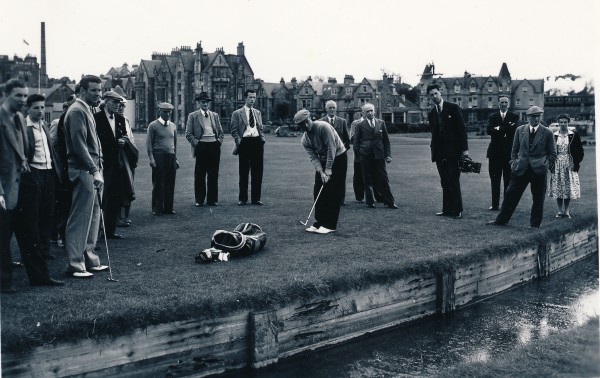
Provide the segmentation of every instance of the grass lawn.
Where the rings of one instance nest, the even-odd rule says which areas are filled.
[[[594,377],[600,376],[599,318],[596,316],[577,328],[563,331],[553,334],[542,340],[521,346],[502,357],[483,362],[462,363],[449,369],[438,375],[439,378],[466,377]]]
[[[232,138],[226,137],[221,156],[219,207],[194,207],[193,182],[194,162],[191,157],[189,144],[181,135],[178,140],[180,169],[177,174],[174,216],[152,217],[150,204],[151,182],[147,156],[142,152],[136,175],[137,198],[132,207],[133,227],[119,230],[126,236],[124,240],[108,240],[114,277],[120,282],[107,282],[107,273],[99,273],[91,280],[66,279],[64,288],[29,287],[24,270],[16,269],[14,281],[18,294],[1,296],[2,352],[8,352],[66,340],[123,334],[132,329],[165,322],[195,318],[208,318],[238,310],[261,309],[347,288],[359,288],[373,282],[386,283],[408,271],[448,266],[466,259],[478,259],[540,238],[557,237],[563,232],[597,221],[595,147],[586,146],[580,173],[583,198],[572,203],[572,220],[553,218],[557,211],[554,198],[547,198],[544,220],[540,230],[528,230],[531,196],[527,190],[508,227],[485,226],[497,213],[489,212],[490,192],[485,153],[489,139],[470,139],[470,153],[474,160],[483,163],[482,174],[464,174],[461,180],[465,219],[459,220],[433,216],[441,207],[441,190],[435,165],[430,161],[429,139],[391,135],[393,161],[388,167],[391,189],[401,210],[389,210],[380,204],[374,209],[355,203],[351,183],[353,154],[349,154],[346,206],[342,208],[337,231],[329,236],[306,233],[299,222],[305,220],[311,208],[314,171],[297,137],[283,138],[267,135],[262,199],[266,206],[237,206],[238,184],[237,157],[231,156]],[[264,250],[249,257],[211,264],[196,264],[193,259],[199,251],[210,246],[211,236],[216,229],[230,230],[242,222],[257,223],[267,233],[268,241]],[[65,250],[56,250],[59,259],[49,262],[51,274],[61,278],[66,264]],[[137,143],[145,152],[145,135],[136,134]],[[100,255],[103,263],[107,262],[104,250]]]

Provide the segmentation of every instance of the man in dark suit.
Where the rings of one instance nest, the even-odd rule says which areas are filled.
[[[65,118],[65,133],[68,161],[69,178],[72,184],[72,203],[66,227],[66,248],[68,260],[67,275],[76,278],[93,278],[93,272],[105,271],[109,266],[101,265],[99,257],[94,250],[97,240],[100,221],[100,212],[98,194],[102,189],[104,181],[101,171],[102,152],[96,129],[96,125],[92,112],[92,107],[99,105],[101,93],[101,78],[91,75],[85,75],[78,85],[78,99],[68,109]]]
[[[248,198],[248,176],[250,173],[251,181],[251,203],[254,205],[263,205],[261,198],[263,167],[264,146],[265,140],[262,121],[261,112],[253,108],[256,98],[256,92],[252,89],[245,90],[245,105],[232,113],[230,127],[236,146],[234,153],[238,155],[239,159],[239,188],[238,205],[242,206],[247,204]]]
[[[499,97],[499,112],[495,112],[490,115],[488,119],[487,134],[491,136],[491,140],[487,152],[487,157],[489,160],[489,174],[491,182],[492,200],[491,206],[488,210],[495,211],[499,210],[500,188],[501,181],[503,180],[503,194],[508,187],[511,173],[509,161],[511,153],[512,145],[519,118],[518,114],[508,110],[509,100],[506,96]]]
[[[385,122],[374,117],[374,104],[366,103],[361,109],[366,118],[356,125],[353,140],[353,148],[355,155],[359,156],[364,185],[366,203],[369,208],[374,208],[374,200],[373,189],[380,194],[386,207],[393,209],[398,209],[393,196],[389,185],[389,181],[386,169],[386,163],[392,162],[389,138],[386,127]]]
[[[350,149],[350,139],[346,119],[336,116],[337,106],[336,102],[332,100],[326,101],[326,107],[327,115],[319,120],[323,121],[328,122],[336,131],[338,135],[342,141],[346,150]],[[346,185],[342,185],[340,191],[341,205],[345,205],[345,199]]]
[[[462,218],[463,207],[461,194],[459,160],[464,157],[468,156],[468,148],[467,135],[460,108],[457,104],[444,101],[439,87],[436,83],[427,86],[427,92],[435,105],[428,114],[429,123],[432,135],[431,142],[431,159],[436,165],[440,177],[443,194],[443,202],[442,211],[437,213],[438,216],[448,216],[458,219]]]
[[[200,110],[190,113],[187,120],[186,127],[186,138],[191,144],[192,157],[195,158],[194,184],[195,198],[195,207],[203,206],[205,198],[208,206],[218,206],[218,182],[221,147],[224,136],[219,117],[217,113],[208,110],[208,106],[211,99],[206,92],[202,92],[196,98],[200,105]]]
[[[0,274],[0,288],[3,293],[12,293],[17,292],[12,284],[12,260],[10,245],[13,229],[13,223],[17,210],[21,174],[29,169],[25,154],[25,146],[27,142],[25,131],[26,124],[23,116],[20,112],[25,108],[28,90],[24,82],[18,79],[11,79],[4,84],[2,97],[3,101],[0,107]]]
[[[508,222],[517,206],[526,187],[530,184],[533,202],[530,219],[530,228],[539,228],[543,217],[543,210],[545,195],[547,187],[547,170],[554,171],[554,164],[557,155],[555,143],[552,131],[540,123],[543,111],[540,107],[532,106],[527,110],[528,124],[517,128],[512,147],[510,164],[512,173],[509,186],[506,191],[500,212],[495,220],[486,223],[490,225],[503,225]]]
[[[94,115],[98,137],[101,147],[103,160],[102,163],[103,168],[102,172],[104,180],[104,187],[102,197],[102,204],[104,220],[105,234],[108,239],[122,239],[123,235],[115,233],[117,221],[122,203],[122,186],[123,168],[119,156],[120,149],[126,144],[123,138],[127,136],[125,121],[124,117],[118,114],[118,108],[123,98],[114,91],[109,91],[103,94],[104,105],[99,112]]]

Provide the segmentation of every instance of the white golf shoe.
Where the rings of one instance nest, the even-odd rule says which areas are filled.
[[[318,228],[314,227],[315,226],[311,226],[305,229],[306,232],[310,232],[314,233],[318,232]]]
[[[333,232],[336,230],[329,229],[322,226],[315,230],[314,232],[321,234],[328,234]]]

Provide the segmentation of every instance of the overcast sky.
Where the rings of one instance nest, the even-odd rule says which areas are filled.
[[[282,76],[287,82],[293,77],[303,79],[310,75],[331,76],[341,81],[346,73],[356,78],[380,79],[383,71],[400,75],[403,81],[415,86],[426,64],[433,61],[437,71],[447,76],[462,75],[466,70],[477,76],[497,75],[503,62],[507,63],[513,79],[535,79],[571,73],[581,75],[588,81],[597,75],[599,40],[598,23],[599,7],[596,0],[507,0],[503,1],[461,0],[404,1],[382,0],[359,1],[355,0],[184,0],[156,1],[106,0],[95,2],[76,0],[13,0],[2,4],[0,16],[0,54],[24,56],[30,54],[40,57],[40,21],[46,22],[47,72],[50,77],[68,76],[76,80],[83,74],[104,74],[113,66],[138,64],[141,59],[149,59],[153,51],[169,53],[173,47],[193,46],[200,40],[206,53],[221,47],[229,54],[235,54],[238,42],[244,42],[246,55],[256,77],[269,82],[278,82]]]

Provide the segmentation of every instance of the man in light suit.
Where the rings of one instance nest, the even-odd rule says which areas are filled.
[[[360,161],[364,185],[366,203],[369,208],[374,208],[374,202],[373,189],[380,194],[386,207],[393,209],[398,209],[393,196],[389,185],[389,181],[386,169],[386,164],[392,161],[389,138],[384,120],[374,118],[374,104],[366,103],[361,109],[366,118],[356,125],[353,140],[353,148],[355,155],[359,157]]]
[[[125,118],[118,113],[118,108],[124,98],[113,91],[108,91],[103,95],[104,105],[100,111],[94,114],[97,132],[102,152],[102,173],[104,181],[102,199],[105,233],[106,237],[110,239],[123,239],[122,235],[115,232],[118,218],[122,201],[122,197],[124,170],[119,155],[121,149],[125,146],[125,142],[124,138],[127,137]]]
[[[247,204],[248,198],[248,176],[250,173],[251,179],[251,203],[254,205],[263,205],[261,198],[263,167],[264,146],[265,140],[262,121],[261,112],[253,108],[256,98],[256,92],[252,89],[245,90],[245,105],[241,108],[233,112],[230,125],[232,135],[236,145],[236,149],[233,154],[238,154],[239,160],[239,188],[238,205],[242,206]]]
[[[190,142],[192,155],[195,159],[194,183],[195,199],[195,207],[203,206],[205,198],[208,206],[218,206],[218,182],[221,147],[224,136],[219,117],[217,113],[208,110],[209,102],[212,100],[206,92],[202,92],[196,98],[200,105],[200,110],[190,113],[187,120],[186,127],[186,139]]]
[[[499,210],[500,188],[501,181],[503,180],[504,194],[509,184],[511,172],[509,163],[511,154],[512,144],[519,119],[519,115],[508,110],[509,100],[506,96],[499,97],[499,111],[491,114],[488,119],[487,134],[491,136],[491,140],[487,150],[487,157],[489,160],[489,174],[491,182],[492,202],[489,211],[495,211]]]
[[[512,172],[509,186],[506,191],[500,212],[495,220],[486,223],[490,225],[505,225],[510,219],[519,202],[526,187],[530,184],[533,202],[530,219],[530,228],[539,228],[543,217],[543,209],[547,183],[547,170],[554,171],[554,163],[556,159],[556,148],[552,131],[540,124],[543,111],[540,107],[532,106],[526,112],[530,123],[517,128],[512,147],[510,164]]]
[[[66,249],[68,260],[66,275],[76,278],[93,278],[93,272],[105,271],[109,267],[100,264],[100,260],[94,249],[97,241],[100,219],[99,194],[102,190],[104,181],[101,171],[102,152],[96,129],[96,125],[92,112],[92,107],[99,106],[101,93],[101,78],[91,75],[86,75],[80,80],[78,98],[68,110],[65,117],[65,134],[68,160],[69,178],[72,184],[72,203],[66,227]]]
[[[27,141],[25,130],[26,125],[24,116],[19,112],[25,108],[28,90],[24,82],[18,79],[11,79],[4,84],[2,97],[3,101],[0,107],[0,274],[0,288],[3,293],[13,293],[17,291],[12,284],[12,258],[10,248],[10,242],[13,230],[13,221],[16,214],[19,194],[19,185],[21,174],[29,169],[25,154],[25,148]]]
[[[432,136],[430,145],[432,162],[435,162],[440,177],[443,194],[443,204],[441,212],[436,213],[437,216],[448,216],[458,219],[462,218],[463,207],[461,194],[459,160],[464,157],[468,156],[468,148],[467,135],[460,108],[457,104],[444,101],[439,87],[436,83],[427,86],[427,91],[435,105],[428,114],[428,118]]]
[[[319,120],[323,121],[328,122],[336,131],[338,135],[342,141],[346,150],[348,150],[350,146],[350,139],[346,119],[336,116],[337,106],[336,102],[332,100],[326,101],[326,107],[327,115]],[[345,200],[346,185],[342,185],[340,191],[341,189],[340,197],[341,201],[341,205],[346,205]]]

